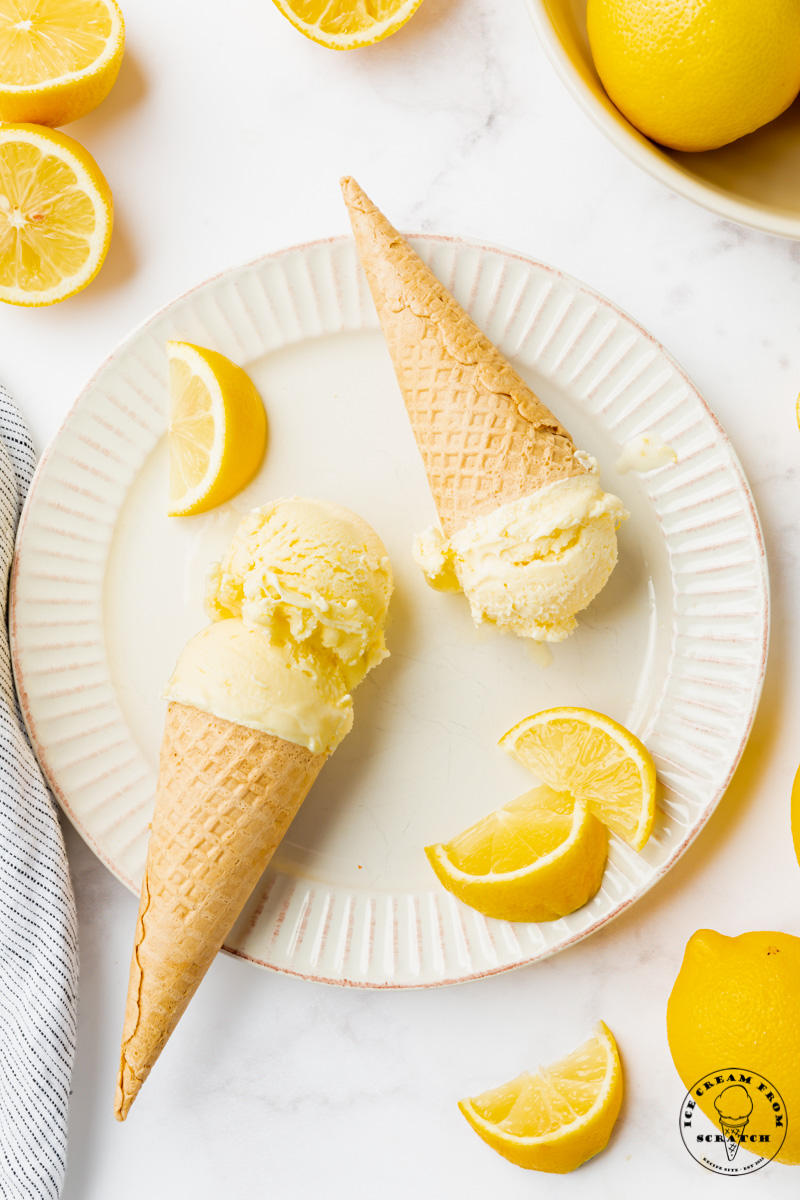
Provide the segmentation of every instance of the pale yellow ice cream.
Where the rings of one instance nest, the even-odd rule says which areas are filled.
[[[646,473],[677,462],[677,454],[673,447],[663,441],[656,435],[641,435],[626,443],[615,465],[616,473],[623,474],[630,472]]]
[[[374,530],[361,517],[332,503],[291,497],[265,505],[244,518],[222,562],[212,572],[205,606],[213,620],[240,615],[248,627],[264,629],[274,642],[290,642],[305,653],[317,652],[334,657],[351,689],[386,655],[383,626],[393,583],[388,553]]]
[[[476,519],[448,539],[435,527],[416,537],[413,554],[431,586],[440,590],[465,591],[476,626],[488,621],[501,630],[540,641],[558,642],[567,637],[577,624],[575,614],[587,606],[605,584],[617,561],[617,527],[628,515],[618,497],[602,491],[595,468],[585,475],[560,480]]]
[[[293,498],[266,505],[244,517],[222,562],[212,570],[206,604],[213,623],[190,640],[181,654],[164,697],[305,746],[315,753],[331,751],[353,726],[352,690],[386,654],[383,629],[393,584],[389,557],[375,531],[357,515],[327,502]]]
[[[213,622],[190,640],[182,652],[165,692],[165,698],[195,707],[235,723],[260,730],[304,746],[315,753],[333,749],[350,730],[353,720],[352,700],[340,672],[332,661],[320,661],[319,657],[300,655],[292,644],[274,645],[263,631],[248,629],[240,617]]]

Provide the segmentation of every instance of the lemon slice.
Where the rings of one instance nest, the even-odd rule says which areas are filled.
[[[592,1037],[571,1054],[534,1074],[526,1072],[505,1085],[458,1103],[468,1122],[483,1140],[502,1156],[518,1166],[551,1173],[568,1173],[598,1153],[606,1146],[620,1109],[623,1093],[622,1067],[614,1038],[605,1024],[599,1021]]]
[[[76,141],[62,133],[37,125],[0,125],[0,300],[22,306],[43,306],[63,300],[85,287],[99,271],[108,249],[113,223],[113,202],[108,184],[91,156]]]
[[[558,919],[584,905],[597,891],[602,880],[607,851],[607,831],[583,803],[576,803],[568,793],[558,793],[545,785],[528,792],[484,818],[447,843],[426,847],[426,854],[440,882],[459,899],[488,916],[507,921],[546,921]]]
[[[417,10],[423,0],[273,0],[278,8],[289,21],[306,36],[312,40],[333,49],[343,50],[366,46],[382,40],[399,30]]]
[[[602,822],[637,850],[641,850],[652,833],[655,816],[656,769],[643,743],[621,725],[603,714],[580,708],[557,708],[538,713],[521,721],[500,739],[500,746],[554,789],[567,791],[588,805]]]
[[[106,97],[117,77],[124,49],[124,24],[121,12],[115,0],[0,0],[0,121],[31,122],[51,126],[63,125],[87,114]]]
[[[220,353],[187,343],[172,341],[167,343],[170,379],[169,449],[170,455],[169,516],[185,516],[205,512],[232,498],[251,481],[262,461],[266,445],[266,414],[260,397],[247,373]]]

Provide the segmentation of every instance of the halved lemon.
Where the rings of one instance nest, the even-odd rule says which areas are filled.
[[[169,516],[185,516],[205,512],[230,499],[245,487],[257,472],[265,452],[267,432],[266,415],[262,401],[251,379],[244,370],[217,352],[184,342],[172,341],[167,343],[170,379],[169,450],[170,455]]]
[[[274,0],[275,4],[294,26],[310,39],[330,48],[344,50],[366,46],[384,39],[399,30],[419,8],[422,0]]]
[[[551,1173],[568,1173],[598,1153],[606,1146],[620,1110],[623,1093],[622,1067],[613,1035],[603,1022],[599,1022],[592,1037],[571,1054],[534,1074],[527,1072],[506,1084],[459,1103],[459,1108],[476,1133],[499,1154],[517,1166]]]
[[[116,0],[0,0],[0,120],[59,126],[78,119],[94,109],[106,96],[116,80],[124,50],[124,21]]]
[[[425,851],[440,882],[459,899],[490,917],[511,921],[553,921],[583,906],[596,893],[601,884],[607,853],[607,831],[585,804],[543,785],[530,791],[471,826],[448,843],[428,846]]]
[[[73,139],[64,134],[40,125],[0,125],[0,300],[21,306],[41,306],[60,302],[84,288],[99,271],[108,249],[113,225],[113,199],[108,184],[91,155]]]
[[[636,737],[613,719],[592,710],[566,707],[546,710],[522,720],[500,739],[500,746],[553,789],[566,791],[587,804],[602,822],[637,850],[641,850],[651,834],[655,819],[656,769],[648,751]]]

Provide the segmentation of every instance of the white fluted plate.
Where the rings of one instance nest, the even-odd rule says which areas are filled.
[[[128,887],[138,890],[144,863],[164,710],[159,694],[186,639],[205,623],[201,598],[208,565],[223,552],[243,512],[276,496],[298,494],[328,498],[357,510],[375,526],[389,549],[397,578],[387,634],[392,656],[357,689],[355,728],[328,763],[229,939],[227,949],[255,963],[330,983],[383,987],[429,986],[480,977],[550,955],[614,918],[664,875],[704,824],[730,780],[751,729],[763,677],[768,633],[768,587],[763,545],[750,491],[726,436],[690,381],[654,340],[612,304],[558,271],[496,248],[423,236],[413,244],[601,466],[606,488],[620,493],[632,516],[620,531],[620,560],[610,582],[545,668],[523,641],[473,629],[463,597],[430,592],[409,557],[412,534],[435,519],[435,511],[354,246],[344,238],[292,249],[225,273],[179,299],[131,334],[91,379],[44,456],[22,518],[12,594],[13,658],[24,715],[43,769],[63,808],[95,852]],[[526,925],[489,920],[457,902],[437,884],[422,847],[451,835],[531,786],[530,777],[496,748],[497,738],[519,718],[554,704],[602,709],[643,738],[660,769],[661,797],[655,832],[641,855],[612,838],[604,885],[589,905],[558,922]],[[211,514],[178,521],[166,518],[167,341],[173,337],[220,350],[250,371],[268,408],[270,440],[263,470],[243,494]],[[624,443],[642,433],[656,434],[675,448],[679,462],[643,476],[614,473]]]

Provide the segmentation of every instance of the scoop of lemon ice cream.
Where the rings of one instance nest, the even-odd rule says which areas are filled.
[[[617,561],[617,527],[628,515],[618,497],[602,491],[595,467],[585,475],[560,480],[476,519],[447,539],[435,527],[416,537],[413,554],[431,586],[440,590],[465,591],[476,626],[488,621],[501,630],[540,641],[561,642],[576,626],[576,613],[588,605],[605,584]]]
[[[247,627],[263,629],[275,644],[289,643],[302,653],[332,657],[350,689],[386,656],[383,627],[393,583],[390,561],[379,536],[360,516],[329,502],[298,498],[280,499],[253,511],[243,519],[226,555],[211,574],[206,601],[207,610],[212,619],[240,616]]]
[[[190,639],[181,654],[164,694],[166,699],[190,705],[224,719],[274,735],[307,747],[315,754],[334,749],[350,729],[353,721],[352,698],[333,659],[301,654],[291,642],[274,645],[263,630],[247,628],[241,618],[229,618],[212,623]]]
[[[222,562],[213,569],[205,604],[213,623],[189,641],[165,690],[165,698],[188,704],[217,716],[303,745],[315,753],[331,751],[353,726],[352,690],[387,653],[382,632],[393,584],[389,557],[375,531],[357,515],[327,502],[296,498],[276,501],[244,517]]]

